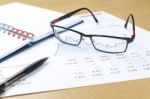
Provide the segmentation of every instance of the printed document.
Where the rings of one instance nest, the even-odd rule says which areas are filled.
[[[130,43],[126,52],[117,54],[112,54],[96,51],[93,47],[89,39],[85,37],[79,46],[72,46],[62,43],[55,38],[50,39],[48,44],[44,42],[32,48],[25,52],[10,59],[0,65],[0,82],[1,82],[16,72],[20,70],[29,64],[33,61],[37,60],[37,58],[41,58],[46,56],[50,56],[50,58],[45,65],[44,65],[37,71],[33,73],[27,77],[19,81],[14,84],[5,92],[3,96],[8,96],[24,94],[62,89],[80,87],[108,83],[112,83],[131,80],[137,79],[148,78],[150,77],[150,46],[146,44],[150,41],[150,32],[147,31],[136,26],[136,36],[134,42]],[[84,20],[84,23],[79,25],[73,28],[84,33],[98,33],[104,31],[105,27],[116,26],[124,26],[125,21],[122,20],[108,13],[102,11],[100,12],[96,12],[95,14],[99,21],[99,26],[95,24],[91,15],[85,14],[77,16]],[[103,28],[98,31],[94,28]],[[116,30],[112,30],[109,32],[113,32]],[[32,53],[36,51],[36,54]],[[14,61],[17,60],[18,62]],[[136,23],[136,18],[135,21]],[[28,52],[28,57],[27,55]]]

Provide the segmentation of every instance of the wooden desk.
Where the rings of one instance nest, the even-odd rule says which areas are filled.
[[[0,5],[11,2],[15,1],[22,2],[26,3],[45,8],[58,11],[64,12],[68,12],[81,7],[87,7],[91,9],[93,11],[99,11],[103,10],[114,15],[119,17],[123,19],[127,19],[126,18],[129,13],[133,13],[135,17],[136,26],[137,25],[148,30],[150,30],[150,11],[147,9],[150,9],[150,0],[0,0]],[[148,77],[147,79],[143,79],[130,81],[120,82],[108,84],[103,84],[86,87],[77,88],[69,89],[54,91],[39,93],[26,95],[3,98],[6,99],[150,99],[150,80]]]

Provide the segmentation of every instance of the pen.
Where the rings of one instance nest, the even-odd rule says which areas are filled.
[[[9,78],[5,81],[0,84],[0,96],[4,91],[5,93],[5,89],[13,83],[17,81],[21,78],[22,78],[27,75],[29,74],[41,66],[43,66],[41,65],[45,63],[44,62],[49,58],[47,57],[43,58],[38,60],[26,67],[22,70],[17,73],[11,77]]]

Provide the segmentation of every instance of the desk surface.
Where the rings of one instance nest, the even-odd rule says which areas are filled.
[[[112,14],[123,19],[126,19],[126,17],[129,13],[133,13],[135,17],[135,19],[136,25],[150,31],[150,20],[149,15],[150,17],[150,11],[147,9],[150,9],[150,0],[0,0],[0,5],[15,1],[22,2],[45,8],[62,12],[68,12],[81,7],[87,7],[91,9],[93,11],[102,11],[102,10]],[[51,91],[47,92],[33,94],[18,96],[3,98],[6,99],[150,99],[150,79],[148,78],[146,79],[134,80],[130,81],[120,82],[108,84],[103,84],[85,87],[69,89],[55,91]]]

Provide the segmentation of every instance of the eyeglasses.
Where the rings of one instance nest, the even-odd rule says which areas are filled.
[[[133,42],[135,37],[135,27],[134,18],[132,14],[129,14],[129,15],[125,23],[123,28],[127,29],[130,18],[132,22],[132,33],[131,37],[122,37],[106,35],[95,35],[89,34],[87,35],[83,33],[70,28],[68,28],[54,24],[62,20],[66,19],[83,10],[87,10],[91,15],[96,23],[98,23],[98,21],[97,19],[92,12],[92,11],[87,8],[81,8],[67,14],[56,19],[52,21],[51,21],[50,25],[53,31],[56,38],[60,41],[66,44],[72,45],[74,46],[78,46],[80,43],[83,37],[89,37],[92,43],[92,44],[96,50],[108,53],[119,53],[126,52],[127,48],[129,43]]]

